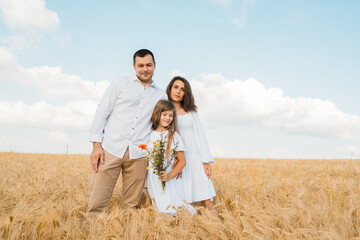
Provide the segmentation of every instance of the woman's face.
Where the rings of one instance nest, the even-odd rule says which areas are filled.
[[[184,82],[183,82],[180,80],[176,80],[173,84],[172,89],[171,87],[170,95],[171,101],[176,102],[181,102],[183,100],[185,92],[185,87]]]

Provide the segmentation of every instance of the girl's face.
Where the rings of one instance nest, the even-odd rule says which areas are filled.
[[[180,80],[176,80],[173,84],[173,85],[170,92],[170,97],[173,102],[181,102],[183,100],[185,92],[185,87],[184,82],[183,82]]]
[[[173,120],[174,114],[172,110],[168,110],[170,111],[163,111],[161,114],[160,120],[159,124],[160,130],[166,130],[170,124],[171,124]]]

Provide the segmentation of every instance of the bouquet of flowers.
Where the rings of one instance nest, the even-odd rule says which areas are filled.
[[[153,143],[153,147],[148,149],[146,144],[140,144],[138,147],[148,152],[145,155],[145,159],[149,162],[150,166],[147,169],[149,170],[151,165],[153,172],[153,173],[159,176],[160,176],[162,172],[166,170],[171,164],[173,160],[176,156],[176,153],[177,143],[174,144],[174,148],[170,151],[169,155],[166,159],[166,145],[167,139],[166,134],[164,137],[164,133],[160,133],[160,139],[159,139],[154,142]],[[165,191],[165,181],[161,181],[163,191]]]

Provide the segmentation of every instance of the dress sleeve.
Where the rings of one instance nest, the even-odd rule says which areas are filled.
[[[196,138],[197,143],[199,148],[199,150],[201,157],[201,162],[204,163],[212,163],[216,162],[212,159],[211,153],[205,134],[204,130],[197,112],[191,112],[191,114],[193,118],[193,131]]]
[[[121,89],[122,80],[118,79],[119,80],[114,80],[109,86],[105,92],[97,108],[92,125],[90,131],[90,142],[99,142],[101,143],[103,139],[103,135],[106,122],[114,108],[116,102],[120,93]]]
[[[177,144],[176,150],[174,151],[185,151],[186,149],[185,145],[179,134],[176,131],[174,134],[174,138],[173,136],[174,140],[172,144],[173,144],[174,147],[174,144]]]

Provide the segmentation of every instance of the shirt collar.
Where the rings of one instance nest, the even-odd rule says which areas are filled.
[[[155,83],[153,79],[152,82],[148,85],[146,86],[151,86],[151,87],[159,89],[159,88]],[[135,76],[133,80],[135,82],[137,82],[142,85],[141,81],[139,80],[137,76]]]

